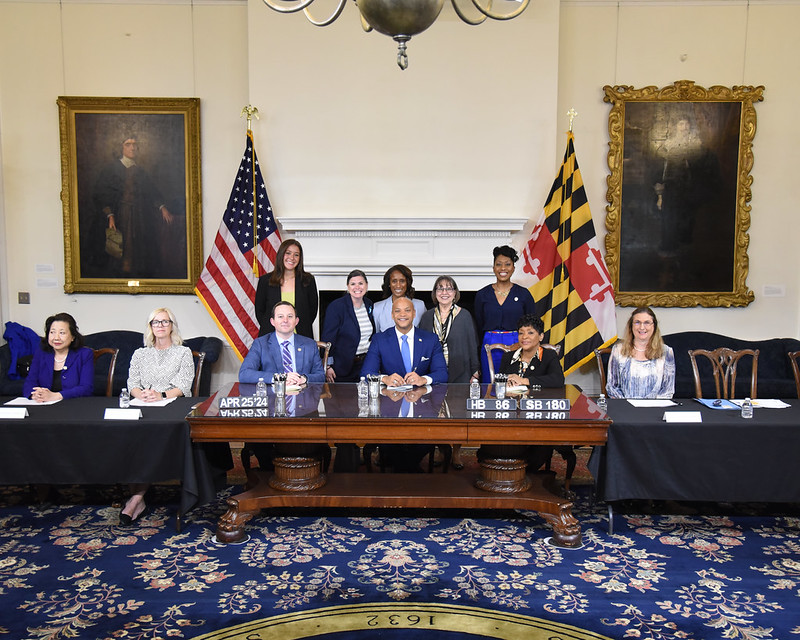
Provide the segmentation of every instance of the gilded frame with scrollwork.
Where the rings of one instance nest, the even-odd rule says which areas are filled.
[[[619,306],[704,307],[747,306],[755,297],[747,287],[748,254],[753,156],[752,146],[756,130],[755,102],[763,101],[764,86],[712,86],[706,89],[686,79],[662,88],[650,86],[639,89],[626,85],[604,86],[604,101],[612,105],[609,117],[609,137],[606,230],[606,259]]]
[[[203,263],[201,194],[200,138],[200,100],[196,98],[149,98],[60,96],[58,100],[60,131],[65,274],[64,289],[66,293],[141,293],[192,294]]]

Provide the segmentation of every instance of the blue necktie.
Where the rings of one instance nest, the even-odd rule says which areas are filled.
[[[411,372],[412,368],[410,349],[408,342],[408,335],[402,335],[401,338],[402,342],[401,349],[401,353],[403,361],[405,368],[405,373]]]
[[[284,372],[288,373],[292,371],[292,357],[289,348],[291,343],[287,340],[282,343],[283,349],[282,353],[282,357]]]
[[[401,417],[408,417],[410,408],[410,404],[411,404],[407,399],[403,398],[401,406]]]

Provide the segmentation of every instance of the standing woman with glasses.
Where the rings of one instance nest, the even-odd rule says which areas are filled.
[[[675,377],[675,363],[673,350],[663,342],[655,314],[650,307],[639,307],[633,311],[627,323],[624,337],[613,346],[609,359],[606,392],[610,398],[670,398],[674,395]]]
[[[436,279],[431,294],[435,306],[423,314],[419,325],[420,329],[432,332],[439,338],[448,367],[448,383],[467,383],[473,379],[479,379],[479,364],[474,323],[469,311],[457,305],[460,298],[460,292],[454,278],[443,274]],[[453,448],[452,467],[457,470],[464,469],[460,456],[460,445],[456,444]]]
[[[191,388],[194,376],[194,362],[192,352],[188,347],[182,346],[182,338],[174,314],[168,308],[157,308],[150,314],[144,339],[145,346],[136,350],[131,358],[127,383],[131,396],[146,402],[153,402],[168,398],[191,396]],[[133,484],[130,488],[132,494],[120,513],[119,519],[121,525],[126,526],[136,522],[146,514],[146,507],[144,499],[148,484]]]
[[[270,321],[274,307],[279,302],[288,302],[292,304],[299,319],[295,333],[314,340],[313,325],[318,313],[318,292],[314,276],[304,271],[303,250],[299,242],[293,239],[282,241],[276,255],[275,268],[272,272],[260,277],[258,281],[255,299],[255,313],[260,326],[259,336],[263,336],[274,331]]]

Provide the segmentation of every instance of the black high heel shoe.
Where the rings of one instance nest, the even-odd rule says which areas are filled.
[[[146,503],[141,512],[134,518],[127,514],[120,512],[119,519],[119,525],[125,527],[130,526],[134,524],[140,520],[149,513],[149,507]]]

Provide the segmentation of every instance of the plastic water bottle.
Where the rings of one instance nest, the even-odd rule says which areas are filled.
[[[473,378],[470,383],[469,392],[469,399],[480,399],[480,385],[477,379]]]
[[[607,402],[605,394],[601,393],[599,396],[596,405],[604,412],[608,411],[607,410]]]
[[[751,419],[753,416],[753,405],[751,399],[748,397],[744,399],[744,400],[741,406],[741,417],[747,419]]]
[[[256,385],[256,397],[267,397],[267,385],[263,378],[264,377],[260,377]]]
[[[357,385],[357,393],[359,401],[364,401],[368,399],[369,392],[369,388],[365,376],[361,376],[359,381]]]
[[[127,388],[122,388],[119,398],[119,408],[129,408],[130,404],[130,396],[129,392]]]

